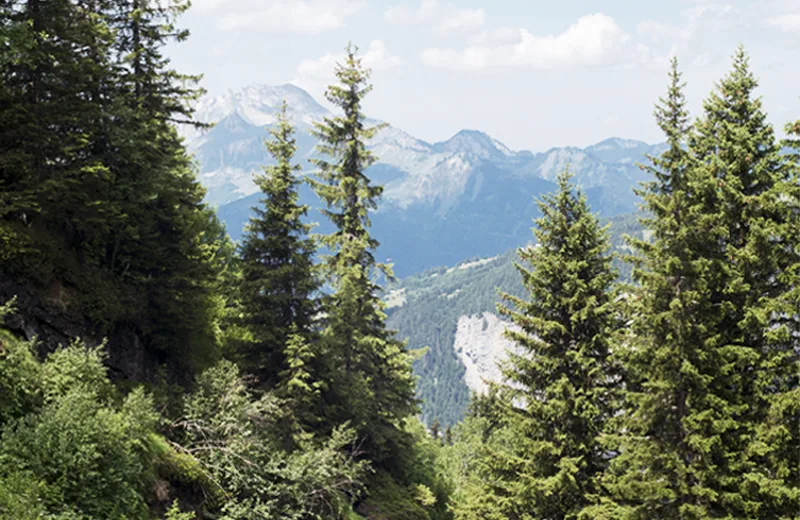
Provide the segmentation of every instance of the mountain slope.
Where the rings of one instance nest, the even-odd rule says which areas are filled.
[[[506,324],[496,314],[496,305],[499,301],[497,289],[519,296],[525,295],[519,274],[514,266],[516,251],[510,250],[501,255],[482,259],[476,258],[459,263],[453,267],[439,267],[401,280],[387,288],[385,300],[389,306],[388,326],[397,330],[400,337],[407,340],[410,348],[430,347],[428,353],[415,364],[415,372],[418,377],[418,392],[423,401],[423,419],[429,423],[436,417],[442,424],[453,424],[461,419],[468,403],[470,391],[481,391],[484,387],[481,378],[495,379],[499,373],[496,368],[496,362],[504,357],[505,348],[510,344],[501,336]],[[626,214],[603,220],[610,225],[612,248],[619,253],[628,251],[622,237],[626,234],[642,237],[643,232],[636,215]],[[630,266],[617,259],[615,265],[623,279],[630,278]]]

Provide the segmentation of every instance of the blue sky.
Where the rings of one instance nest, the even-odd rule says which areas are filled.
[[[275,84],[292,82],[306,89],[320,101],[326,84],[331,82],[333,67],[349,40],[359,46],[373,73],[374,90],[364,104],[369,115],[386,121],[428,141],[445,140],[462,128],[483,130],[513,148],[540,151],[556,146],[584,146],[612,136],[658,141],[662,139],[652,119],[653,104],[666,88],[666,67],[669,57],[677,54],[688,85],[687,94],[693,115],[698,115],[704,98],[727,69],[738,42],[749,50],[767,110],[777,128],[800,114],[800,0],[715,1],[711,0],[561,0],[485,0],[195,0],[181,23],[192,31],[192,38],[168,51],[180,71],[205,74],[203,85],[213,95],[254,83]]]

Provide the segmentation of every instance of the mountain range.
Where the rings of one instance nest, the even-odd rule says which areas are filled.
[[[539,215],[533,198],[553,190],[555,177],[568,166],[573,173],[575,182],[583,188],[595,212],[605,217],[634,211],[637,199],[631,189],[647,177],[636,165],[647,154],[658,154],[664,146],[612,137],[587,148],[565,147],[538,153],[513,150],[480,130],[462,130],[446,141],[431,143],[416,138],[389,124],[368,144],[379,161],[368,170],[374,182],[386,186],[380,208],[372,217],[373,235],[381,242],[378,257],[393,263],[397,276],[405,276],[441,265],[451,265],[473,256],[491,256],[528,241],[532,219]],[[315,156],[314,124],[333,114],[302,89],[292,85],[273,86],[255,85],[225,95],[201,100],[196,108],[196,119],[216,125],[206,132],[182,127],[186,143],[198,162],[201,181],[208,190],[207,200],[216,207],[232,238],[238,239],[253,207],[260,198],[252,173],[271,161],[262,143],[285,99],[290,118],[297,129],[297,162],[303,165],[306,175],[312,171],[307,160]],[[300,201],[314,207],[319,206],[316,197],[303,185]],[[309,218],[314,221],[324,220],[313,210]],[[325,232],[329,226],[323,221],[317,231]]]

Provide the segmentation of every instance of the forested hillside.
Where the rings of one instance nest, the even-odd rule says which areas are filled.
[[[427,354],[413,364],[418,379],[417,389],[422,405],[422,419],[429,426],[435,420],[445,426],[454,425],[462,419],[470,400],[470,389],[464,380],[465,367],[454,348],[459,321],[463,317],[478,317],[487,312],[496,314],[501,292],[522,296],[525,290],[516,267],[516,250],[511,250],[495,257],[469,259],[455,266],[429,270],[388,285],[385,299],[389,308],[388,326],[398,331],[398,336],[407,340],[410,348],[428,348]],[[628,214],[602,220],[603,225],[609,225],[610,240],[615,254],[614,263],[621,281],[630,281],[632,265],[624,259],[631,250],[625,245],[624,235],[644,238],[644,233],[637,214]]]
[[[447,518],[447,483],[436,477],[438,445],[418,421],[410,354],[386,327],[376,276],[387,269],[373,258],[378,243],[369,232],[369,218],[383,189],[363,173],[374,160],[363,144],[377,131],[366,126],[359,106],[370,89],[368,72],[352,47],[327,95],[341,113],[318,122],[314,192],[325,205],[330,234],[312,239],[299,200],[295,132],[284,110],[265,147],[275,161],[256,177],[262,200],[241,244],[234,246],[204,198],[205,192],[176,126],[195,125],[190,106],[201,93],[196,78],[171,70],[163,46],[189,36],[175,24],[189,2],[32,0],[0,3],[0,318],[0,512],[3,519],[187,519],[359,518],[357,511],[374,518]]]
[[[333,109],[310,126],[316,147],[312,157],[299,157],[301,135],[285,99],[261,142],[270,158],[253,177],[258,199],[239,243],[233,243],[215,215],[178,127],[209,130],[192,118],[202,79],[174,71],[163,50],[190,37],[177,23],[190,4],[183,0],[13,0],[0,2],[0,520],[292,520],[797,519],[800,502],[800,121],[788,123],[783,142],[769,124],[743,47],[694,120],[687,112],[678,62],[673,59],[667,92],[654,112],[667,144],[643,163],[638,197],[645,211],[603,221],[566,166],[539,200],[517,185],[510,229],[533,229],[528,245],[494,258],[476,259],[397,282],[378,255],[381,239],[371,225],[386,192],[371,174],[379,158],[371,144],[384,126],[366,118],[361,108],[373,85],[356,46],[348,45],[325,96]],[[510,323],[503,336],[513,346],[483,395],[468,397],[451,341],[460,317],[494,310]],[[503,192],[489,190],[476,208],[502,205]],[[465,222],[481,231],[493,226],[471,212]],[[312,230],[307,220],[315,207],[325,226]],[[594,152],[618,161],[618,151],[601,147]]]

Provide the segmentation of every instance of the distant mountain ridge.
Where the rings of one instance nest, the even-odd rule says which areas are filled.
[[[585,189],[594,210],[604,217],[634,211],[636,199],[631,189],[648,176],[634,164],[648,153],[659,153],[663,146],[615,137],[586,148],[556,148],[540,153],[514,150],[479,130],[462,130],[443,142],[429,143],[390,125],[378,133],[369,146],[379,160],[369,171],[374,181],[386,186],[380,208],[373,218],[373,232],[382,244],[378,254],[393,260],[397,274],[404,276],[438,265],[452,264],[471,256],[490,256],[521,243],[528,238],[531,219],[539,214],[533,198],[553,190],[555,177],[568,166],[575,173],[574,181]],[[238,239],[251,210],[259,198],[252,174],[270,161],[263,144],[283,100],[287,101],[290,118],[297,128],[297,160],[308,174],[312,170],[307,160],[315,156],[316,139],[312,134],[314,123],[334,115],[303,90],[293,85],[270,86],[253,85],[218,97],[201,100],[196,108],[196,119],[217,124],[207,132],[182,129],[189,150],[195,154],[200,170],[200,180],[208,189],[207,201],[216,206],[232,237]],[[315,207],[319,203],[306,187],[301,192],[301,200]],[[310,220],[321,220],[315,211]]]

